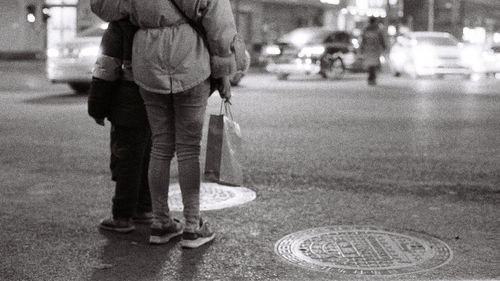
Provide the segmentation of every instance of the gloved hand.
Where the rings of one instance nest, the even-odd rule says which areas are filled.
[[[225,76],[221,78],[218,78],[217,89],[219,92],[220,97],[223,99],[225,99],[225,102],[230,102],[231,96],[231,88],[229,76]]]
[[[94,118],[95,121],[98,125],[105,126],[104,118]]]

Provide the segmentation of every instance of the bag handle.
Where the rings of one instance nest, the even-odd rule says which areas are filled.
[[[223,115],[224,113],[232,119],[230,120],[234,120],[230,106],[231,106],[231,103],[229,101],[225,101],[224,99],[221,100],[220,115]],[[224,111],[223,113],[223,109],[224,107]]]

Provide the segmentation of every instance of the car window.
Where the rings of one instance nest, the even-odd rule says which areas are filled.
[[[418,36],[420,37],[416,37],[417,43],[420,44],[426,44],[438,46],[457,46],[459,42],[455,39],[451,37],[443,37],[431,36],[427,37],[423,36]]]
[[[346,44],[350,43],[350,35],[344,32],[337,32],[329,35],[324,39],[324,43],[346,43]]]

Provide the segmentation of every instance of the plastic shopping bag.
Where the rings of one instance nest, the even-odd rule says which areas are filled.
[[[210,115],[207,142],[207,147],[204,177],[206,181],[216,182],[224,185],[241,186],[243,182],[243,178],[241,162],[242,139],[239,125],[233,120],[228,103],[224,103],[227,114],[222,114],[222,105],[221,108],[221,114],[217,115]]]

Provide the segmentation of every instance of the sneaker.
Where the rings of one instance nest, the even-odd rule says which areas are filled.
[[[207,222],[203,222],[200,218],[200,225],[198,229],[194,232],[190,232],[184,231],[182,239],[180,243],[182,247],[187,248],[197,248],[215,239],[215,232],[211,231]]]
[[[132,222],[128,219],[120,219],[106,218],[101,221],[99,225],[99,228],[104,230],[113,231],[121,233],[125,233],[133,231],[135,228]]]
[[[143,213],[138,213],[134,215],[133,215],[132,219],[134,223],[139,224],[151,224],[153,219],[153,213],[151,212],[141,212]]]
[[[179,220],[175,219],[168,225],[158,225],[154,224],[151,226],[150,243],[153,244],[163,244],[169,242],[173,238],[182,234],[184,228],[182,224]]]

